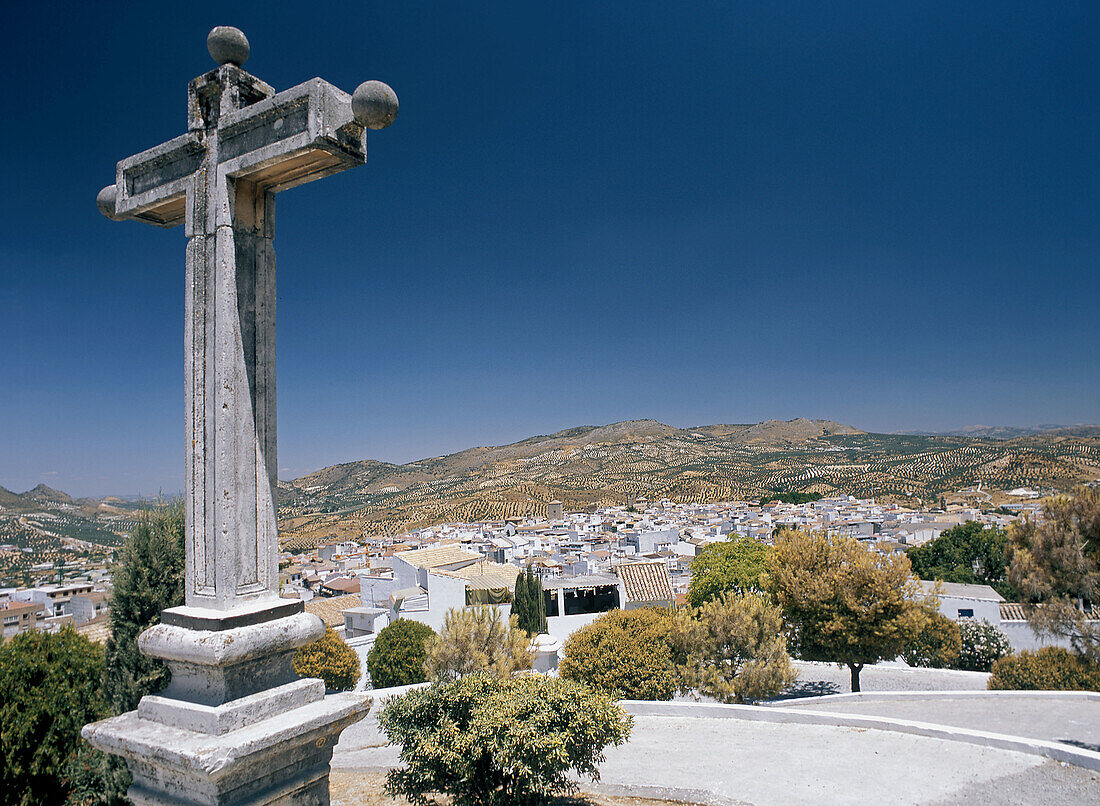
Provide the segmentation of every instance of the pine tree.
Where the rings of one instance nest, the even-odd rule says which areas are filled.
[[[485,673],[506,678],[518,671],[531,668],[532,659],[529,636],[519,627],[514,614],[505,621],[499,609],[490,605],[447,610],[440,634],[429,639],[424,667],[432,681],[449,681],[468,674]]]
[[[864,665],[897,658],[925,628],[938,609],[933,598],[924,596],[905,555],[880,555],[851,538],[835,539],[821,533],[782,530],[767,558],[767,588],[785,616],[789,637],[794,638],[803,659],[842,663],[849,667],[853,692],[859,692],[859,675]]]

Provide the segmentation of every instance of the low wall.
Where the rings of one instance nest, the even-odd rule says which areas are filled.
[[[897,700],[931,700],[943,698],[956,699],[1006,699],[1017,698],[1047,700],[1067,699],[1088,702],[1100,702],[1100,692],[1051,690],[1047,691],[1015,690],[938,690],[936,691],[888,691],[845,693],[772,701],[759,704],[764,707],[787,707],[804,708],[819,703],[843,701],[865,702]]]
[[[560,616],[547,617],[548,634],[563,643],[572,633],[591,623],[605,613],[588,613]]]

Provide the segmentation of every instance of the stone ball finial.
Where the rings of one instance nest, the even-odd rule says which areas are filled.
[[[364,127],[374,130],[382,129],[392,124],[398,113],[399,105],[397,96],[393,89],[383,82],[373,80],[359,84],[352,96],[352,111],[355,120]]]
[[[102,214],[109,219],[115,221],[122,220],[123,217],[116,214],[117,185],[113,184],[103,188],[97,195],[96,200],[97,207]]]
[[[239,66],[243,65],[249,56],[250,50],[249,44],[245,35],[240,29],[230,26],[217,26],[210,31],[207,38],[207,48],[211,56],[218,64],[223,65],[229,63]]]

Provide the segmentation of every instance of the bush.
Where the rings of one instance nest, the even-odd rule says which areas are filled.
[[[1049,690],[1100,691],[1100,664],[1093,663],[1060,647],[1045,647],[1035,652],[1026,651],[997,660],[992,666],[992,673],[987,685],[988,689],[1015,690]]]
[[[1008,638],[997,628],[985,621],[975,621],[965,620],[958,622],[961,641],[960,651],[953,668],[963,670],[989,672],[994,662],[1010,654],[1012,650]]]
[[[599,617],[595,621],[572,634],[565,643],[559,669],[561,677],[583,683],[621,698],[647,700],[670,700],[676,688],[677,683],[670,645],[671,618],[667,611],[656,609],[621,610],[615,609]]]
[[[367,659],[368,670],[373,688],[385,688],[425,682],[428,678],[425,671],[426,645],[436,634],[429,626],[411,620],[399,619],[380,631]]]
[[[81,744],[80,731],[83,725],[106,716],[107,712],[101,689],[104,660],[103,649],[69,628],[54,634],[32,631],[19,634],[0,647],[0,727],[2,743],[4,803],[22,806],[48,806],[64,802],[76,786],[68,777]]]
[[[532,675],[509,678],[473,674],[445,684],[419,689],[389,700],[379,717],[380,727],[392,743],[401,744],[400,759],[406,766],[388,772],[386,788],[390,795],[403,795],[415,804],[426,804],[430,793],[448,793],[456,806],[500,806],[544,802],[548,796],[576,791],[577,785],[568,771],[597,780],[605,746],[623,744],[629,735],[632,719],[607,696],[571,681]]]
[[[698,693],[724,702],[741,702],[771,698],[787,689],[797,678],[786,650],[782,616],[779,609],[758,595],[739,595],[728,592],[694,610],[682,609],[675,614],[673,633],[674,653],[680,661],[681,690],[687,693]]]
[[[357,653],[340,638],[331,627],[326,627],[324,635],[317,640],[299,649],[293,659],[293,670],[302,677],[321,678],[328,690],[343,691],[354,689],[361,675],[359,659]]]
[[[513,614],[506,623],[496,607],[484,605],[471,608],[452,609],[447,612],[440,634],[428,642],[425,663],[425,670],[430,680],[437,681],[452,680],[465,675],[482,672],[506,678],[518,671],[531,668],[533,657],[529,647],[530,639],[527,633],[518,627],[518,618]]]
[[[932,616],[927,627],[913,639],[902,655],[906,663],[915,667],[950,668],[957,663],[962,646],[962,640],[960,628],[955,622],[939,613]]]

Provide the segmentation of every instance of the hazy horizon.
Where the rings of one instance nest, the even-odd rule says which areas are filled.
[[[609,423],[579,423],[547,431],[538,431],[495,441],[463,445],[443,450],[414,455],[388,457],[376,456],[343,457],[292,473],[279,473],[279,480],[288,481],[305,476],[324,468],[339,464],[368,460],[380,461],[398,465],[435,457],[448,455],[472,448],[508,445],[533,436],[551,434],[570,428],[607,425],[624,421],[620,420]],[[177,489],[137,490],[119,490],[108,484],[94,488],[69,488],[50,480],[62,477],[60,471],[44,474],[32,483],[25,483],[21,488],[18,482],[13,486],[0,477],[0,486],[17,493],[27,492],[41,483],[77,498],[88,497],[96,498],[117,497],[125,499],[138,497],[153,498],[159,496],[174,497],[183,493],[182,482]],[[1095,423],[1038,423],[1026,425],[977,424],[944,429],[940,433],[963,430],[969,428],[994,428],[999,427],[1016,428],[1075,427],[1100,425]],[[639,420],[654,419],[667,425],[684,429],[696,426],[724,424],[752,424],[748,423],[735,423],[729,420],[712,423],[673,423],[655,418],[630,418]],[[901,434],[912,433],[921,429],[897,429],[890,431],[880,431],[874,433],[892,433]],[[825,417],[805,417],[809,420],[837,420]],[[857,424],[840,422],[867,432]]]

